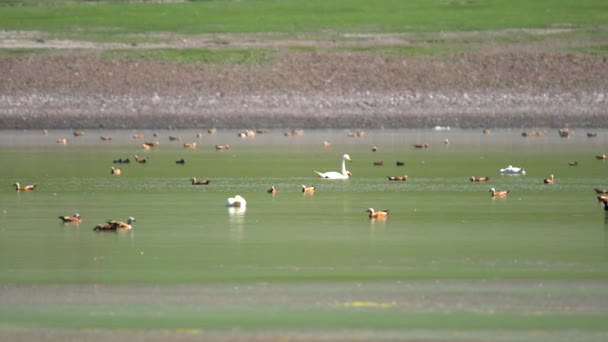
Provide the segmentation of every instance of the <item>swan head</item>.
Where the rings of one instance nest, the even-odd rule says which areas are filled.
[[[342,157],[342,159],[346,161],[347,160],[351,162],[352,162],[351,158],[348,154],[344,154]]]
[[[495,192],[496,191],[494,187],[490,188],[489,192]]]

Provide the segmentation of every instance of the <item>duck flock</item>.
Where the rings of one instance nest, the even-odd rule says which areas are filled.
[[[352,177],[352,173],[346,169],[346,162],[353,162],[349,154],[342,154],[340,171],[313,171],[319,178],[334,180],[345,180]],[[132,229],[136,218],[128,217],[126,221],[110,220],[94,226],[92,230],[100,232],[113,232]],[[226,207],[233,209],[245,209],[246,201],[240,194],[226,199]],[[388,218],[389,210],[377,210],[369,207],[366,211],[370,220],[384,220]],[[608,188],[598,187],[594,189],[597,194],[597,201],[603,204],[604,210],[608,213]],[[500,175],[526,175],[525,168],[510,165],[499,170]],[[71,224],[79,224],[83,222],[80,214],[75,213],[71,215],[58,216],[62,223]],[[489,191],[492,198],[506,198],[511,190],[501,190],[491,187]],[[30,184],[22,186],[18,181],[14,185],[17,192],[25,192],[37,190],[37,184]],[[193,177],[189,180],[193,186],[203,186],[208,185],[212,182],[206,178],[202,180]],[[315,186],[302,184],[301,192],[306,195],[314,195],[317,190]],[[469,182],[487,182],[491,180],[489,176],[470,176]],[[143,150],[149,150],[160,145],[158,141],[142,142]],[[400,181],[404,182],[408,180],[408,175],[399,175],[397,176],[387,176],[388,181]],[[250,138],[255,136],[256,131],[246,130],[238,133],[240,138]],[[546,136],[546,131],[540,132],[523,132],[522,137]],[[113,165],[110,170],[111,175],[119,177],[122,173],[122,168]],[[557,181],[552,173],[542,181],[547,185],[553,185]],[[121,158],[113,160],[113,164],[131,164],[131,158]],[[302,129],[285,132],[286,137],[303,135]],[[359,138],[364,136],[364,131],[348,132],[348,137]],[[147,164],[147,158],[134,155],[134,163]],[[572,132],[568,129],[559,129],[559,137],[569,137]],[[185,149],[195,149],[197,146],[196,142],[187,142],[182,144]],[[230,150],[230,145],[214,145],[217,151]],[[278,193],[278,187],[272,186],[265,191],[270,194],[274,195]],[[430,146],[425,143],[414,144],[415,149],[425,149]],[[69,143],[69,138],[60,138],[56,142],[64,145]],[[133,140],[143,140],[145,135],[132,135]],[[100,136],[101,141],[112,141],[112,136]],[[597,160],[608,160],[608,155],[596,155]],[[74,137],[84,136],[84,131],[73,132]],[[374,161],[373,166],[384,166],[384,161]],[[179,137],[169,135],[169,141],[180,141]],[[176,164],[184,165],[186,161],[182,158],[175,161]],[[406,166],[403,161],[396,161],[396,167]],[[593,138],[597,137],[597,133],[587,133],[588,137]],[[577,160],[567,163],[571,166],[578,166]],[[323,141],[324,148],[331,146],[331,142]],[[216,134],[217,129],[209,129],[208,134]],[[486,128],[483,133],[487,135],[492,132]],[[372,152],[378,151],[378,147],[372,146]],[[257,133],[267,133],[267,130],[258,130]],[[450,144],[449,140],[445,139],[444,144]],[[49,131],[43,130],[43,134],[47,135]],[[196,138],[202,138],[200,132]],[[158,137],[157,133],[153,133],[154,137]]]

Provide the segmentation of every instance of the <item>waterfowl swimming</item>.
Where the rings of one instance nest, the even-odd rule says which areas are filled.
[[[608,194],[608,189],[604,188],[600,188],[598,187],[594,189],[596,193],[601,194]]]
[[[194,185],[207,185],[211,182],[208,180],[198,180],[194,177],[192,178],[191,179],[191,184]]]
[[[84,136],[84,132],[82,131],[74,131],[73,134],[74,137],[79,137]]]
[[[100,136],[100,140],[105,141],[111,141],[112,139],[112,137],[110,136]]]
[[[396,166],[400,167],[401,166],[405,166],[405,163],[401,161],[396,161]]]
[[[68,144],[68,139],[66,138],[61,138],[57,140],[56,143],[65,145]]]
[[[344,154],[342,157],[341,172],[338,172],[332,171],[321,173],[323,172],[313,171],[316,173],[322,178],[329,179],[348,179],[349,177],[348,172],[347,172],[345,164],[346,160],[353,162],[348,154]]]
[[[134,135],[131,137],[135,140],[144,140],[145,136],[142,134],[140,135]]]
[[[16,191],[33,191],[36,187],[38,185],[26,185],[22,187],[17,181],[14,185],[16,187]]]
[[[477,177],[473,176],[468,179],[472,182],[486,182],[490,180],[490,177]]]
[[[598,133],[596,132],[587,132],[587,137],[592,138],[594,138],[598,136]]]
[[[599,195],[597,196],[598,202],[607,202],[608,200],[608,196],[604,195]]]
[[[302,192],[306,194],[314,194],[316,192],[316,188],[314,186],[310,186],[302,185]]]
[[[193,143],[184,143],[183,146],[184,148],[189,149],[195,149],[197,145],[196,142],[191,142]]]
[[[76,214],[65,216],[59,216],[59,219],[62,220],[63,223],[81,223],[81,218],[79,214],[78,213],[74,213]]]
[[[405,175],[403,176],[387,176],[388,180],[393,181],[406,181],[408,177],[409,176]]]
[[[578,166],[578,161],[572,161],[574,162],[569,162],[568,165],[571,166]]]
[[[271,186],[267,191],[267,193],[274,194],[275,194],[279,191],[278,190],[275,186]]]
[[[558,130],[558,134],[560,137],[564,137],[566,138],[570,136],[571,132],[572,131],[568,128],[563,128]]]
[[[180,139],[180,137],[176,136],[169,136],[168,139],[169,137],[169,141],[179,141]]]
[[[527,173],[526,172],[523,168],[515,167],[511,165],[507,166],[509,167],[503,168],[499,170],[501,174],[512,175],[524,175]]]
[[[111,174],[116,175],[121,175],[122,171],[121,169],[113,167],[111,167]]]
[[[372,219],[385,219],[388,217],[389,211],[390,210],[386,210],[376,211],[372,208],[369,208],[365,211],[369,213],[369,218]]]
[[[332,142],[326,141],[323,142],[324,147],[331,147],[332,144],[330,143]]]
[[[98,231],[109,231],[128,230],[132,229],[132,224],[136,220],[132,217],[128,217],[127,222],[109,220],[104,224],[100,224],[94,227],[93,230]]]
[[[604,154],[600,155],[598,155],[597,154],[596,159],[600,160],[604,160],[608,159],[608,156],[607,156]]]
[[[159,146],[161,144],[157,141],[152,141],[154,142],[146,142],[142,145],[147,146],[150,148]]]
[[[424,148],[428,148],[430,146],[427,144],[414,144],[414,147],[420,149]]]
[[[549,178],[543,180],[544,184],[554,184],[554,176],[552,173],[549,177]]]
[[[184,165],[185,164],[185,160],[183,158],[175,161],[176,164],[180,164]]]
[[[377,152],[378,150],[379,149],[375,146],[373,146],[371,150],[373,152]]]
[[[147,162],[147,158],[145,157],[140,157],[137,155],[133,156],[135,157],[136,162],[141,163],[145,163]]]
[[[228,145],[215,145],[215,149],[219,151],[228,150],[230,149],[230,146]]]
[[[491,194],[491,197],[495,198],[498,197],[502,198],[503,197],[507,197],[509,190],[503,191],[496,191],[495,188],[491,188],[490,190]]]
[[[113,163],[118,163],[122,164],[123,163],[130,163],[130,159],[128,158],[124,159],[120,158],[116,160],[113,160]]]
[[[374,161],[373,164],[375,166],[382,166],[384,165],[383,161]]]
[[[236,197],[232,197],[228,198],[226,203],[227,207],[234,207],[241,208],[246,207],[246,200],[242,197],[239,195],[234,196]]]

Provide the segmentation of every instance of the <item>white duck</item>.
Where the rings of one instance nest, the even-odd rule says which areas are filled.
[[[246,207],[246,200],[242,197],[239,195],[234,196],[236,197],[232,197],[228,198],[226,203],[227,207],[233,207],[242,208]]]
[[[515,167],[511,165],[510,165],[506,168],[499,169],[501,174],[514,175],[525,175],[526,173],[526,171],[522,168]]]
[[[348,171],[346,170],[346,166],[345,164],[346,160],[353,162],[348,154],[344,154],[342,157],[341,172],[332,171],[321,173],[323,172],[313,171],[316,173],[322,178],[331,179],[348,179],[349,177]]]

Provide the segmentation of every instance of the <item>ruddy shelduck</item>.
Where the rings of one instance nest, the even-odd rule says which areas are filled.
[[[14,185],[16,187],[16,191],[33,191],[36,187],[37,186],[36,184],[30,185],[21,186],[17,181]]]
[[[80,215],[77,213],[76,213],[72,215],[63,216],[59,216],[59,219],[64,223],[81,223],[82,221]]]
[[[549,176],[550,177],[543,180],[544,184],[554,184],[555,180],[554,179],[554,175],[552,174]]]
[[[494,188],[490,188],[491,197],[496,198],[503,198],[508,196],[509,190],[503,191],[496,191],[496,189]]]
[[[148,148],[156,147],[160,145],[161,144],[157,141],[152,141],[154,142],[146,142],[142,145],[149,147]]]
[[[195,149],[197,145],[196,142],[193,142],[189,143],[184,143],[183,146],[184,148],[189,149]]]
[[[302,185],[302,192],[305,194],[314,194],[316,192],[316,188],[314,186],[310,186]]]
[[[470,182],[486,182],[490,180],[490,177],[477,177],[473,176],[469,178]]]
[[[594,189],[596,193],[601,194],[608,194],[608,189],[604,188],[600,188],[598,187]]]
[[[191,184],[194,185],[207,185],[211,182],[208,180],[198,180],[194,177],[192,178],[191,179]]]
[[[68,143],[68,139],[66,138],[61,138],[57,140],[56,143],[58,144],[67,145]]]
[[[599,195],[597,196],[598,202],[607,202],[608,200],[608,196],[604,195]]]
[[[94,227],[93,230],[98,231],[109,231],[128,230],[132,229],[132,223],[136,221],[133,217],[128,217],[127,222],[110,220],[105,223],[106,224],[100,224]]]
[[[111,168],[111,174],[116,175],[120,175],[122,174],[122,170],[118,168],[112,167]]]
[[[372,208],[369,208],[365,211],[369,213],[369,215],[368,215],[370,219],[385,219],[388,217],[389,211],[390,210],[384,210],[376,211]]]
[[[393,181],[406,181],[408,177],[407,175],[402,175],[404,176],[387,176],[388,180]]]
[[[142,134],[138,135],[134,135],[131,137],[135,140],[144,140],[145,136]]]
[[[230,146],[228,145],[215,145],[215,149],[219,151],[229,150],[230,148]]]
[[[600,155],[596,155],[596,159],[600,160],[604,160],[608,159],[608,156],[604,154]]]
[[[420,149],[427,148],[430,146],[427,144],[414,144],[414,147]]]
[[[267,193],[273,194],[273,195],[277,193],[278,191],[278,190],[275,186],[271,186],[268,190],[267,188]]]
[[[142,163],[142,164],[147,162],[147,158],[145,157],[139,157],[138,155],[134,155],[136,162],[141,163]]]
[[[110,136],[100,136],[100,140],[105,141],[111,141],[112,139],[112,137]]]

